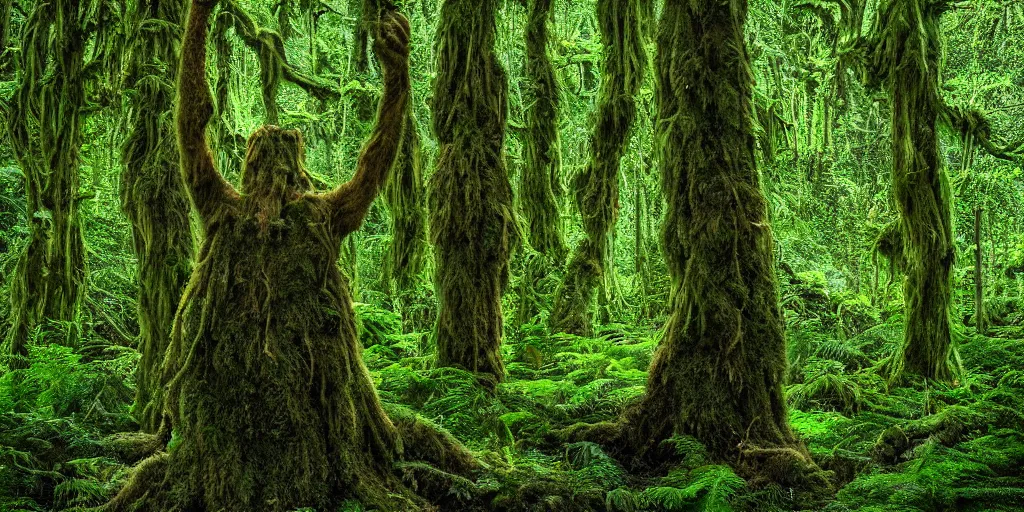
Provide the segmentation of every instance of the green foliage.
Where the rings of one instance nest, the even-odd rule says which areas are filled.
[[[528,250],[510,257],[508,290],[502,297],[506,382],[489,391],[465,370],[431,368],[436,354],[429,334],[438,316],[438,295],[428,280],[439,264],[429,250],[400,295],[386,282],[395,225],[380,200],[340,257],[354,293],[362,354],[383,402],[403,406],[464,442],[485,465],[474,481],[456,481],[452,498],[471,500],[441,509],[526,511],[785,510],[1011,511],[1024,502],[1024,426],[1024,199],[1020,163],[996,158],[953,126],[938,131],[950,183],[955,261],[951,317],[956,325],[973,311],[973,210],[983,208],[984,294],[994,327],[983,337],[967,326],[958,348],[965,371],[949,386],[914,380],[890,387],[878,370],[905,337],[903,271],[875,250],[898,214],[892,200],[891,104],[865,88],[848,69],[859,58],[858,22],[872,19],[862,2],[749,0],[746,37],[756,84],[753,109],[758,163],[772,222],[789,362],[785,380],[790,425],[819,465],[835,473],[833,494],[805,503],[784,487],[752,488],[692,437],[672,437],[677,459],[649,473],[626,471],[598,444],[559,442],[558,431],[574,423],[613,421],[645,392],[650,363],[671,303],[669,274],[659,244],[659,227],[667,212],[659,197],[661,169],[652,155],[655,86],[650,79],[637,86],[635,132],[623,146],[614,202],[602,202],[602,222],[615,219],[598,288],[593,336],[552,334],[547,327],[557,286],[566,276],[562,262],[534,263]],[[101,504],[125,481],[132,463],[107,440],[109,435],[137,430],[130,416],[137,354],[137,271],[129,223],[119,205],[120,155],[143,88],[118,83],[129,74],[128,3],[85,2],[107,21],[87,42],[78,206],[85,238],[86,294],[77,322],[44,322],[30,333],[27,359],[0,358],[0,510],[44,511]],[[522,183],[529,165],[557,168],[552,141],[536,139],[541,131],[560,137],[561,170],[542,191],[570,247],[587,237],[581,212],[557,192],[586,172],[606,57],[594,0],[554,1],[548,18],[531,17],[530,2],[495,2],[495,59],[508,71],[508,129],[504,142],[508,181]],[[281,33],[287,62],[336,88],[341,96],[318,100],[284,79],[276,96],[281,123],[305,133],[308,173],[321,190],[350,178],[380,90],[375,62],[356,72],[354,23],[361,1],[301,2],[242,0],[257,26]],[[1024,7],[1012,1],[952,2],[940,20],[945,50],[942,97],[1000,143],[1022,139]],[[257,57],[233,29],[227,31],[208,72],[219,77],[212,141],[219,167],[234,181],[248,135],[267,119]],[[53,223],[51,210],[28,211],[25,175],[5,131],[0,140],[0,336],[7,334],[11,278],[33,222]],[[429,179],[440,150],[430,133],[432,84],[437,74],[433,40],[439,0],[398,1],[413,23],[413,129],[421,136],[423,179]],[[0,55],[0,117],[9,120],[19,76],[17,60],[33,2],[16,0]],[[548,25],[546,51],[561,95],[537,105],[542,92],[527,81],[526,26]],[[532,122],[558,99],[559,114],[542,126]],[[366,505],[350,499],[339,510],[366,511]],[[144,73],[171,76],[162,65],[150,64]],[[428,483],[411,464],[401,474]],[[534,206],[517,193],[516,210]]]
[[[0,377],[0,411],[9,412],[31,410],[48,418],[81,417],[86,420],[95,413],[100,421],[114,420],[124,425],[126,419],[117,415],[127,412],[125,404],[130,401],[133,391],[131,387],[131,371],[137,359],[137,354],[132,351],[112,349],[113,354],[121,353],[112,359],[83,362],[83,357],[71,348],[62,345],[41,343],[30,347],[30,365],[27,369],[11,371]],[[51,331],[40,331],[36,339],[44,338],[55,333]]]
[[[794,385],[788,389],[787,396],[791,405],[800,409],[813,409],[836,410],[854,412],[862,406],[861,389],[857,382],[850,376],[844,373],[845,366],[837,361],[830,360],[810,359],[804,369],[805,374],[802,382]]]
[[[725,512],[734,510],[731,502],[746,483],[743,479],[737,476],[730,467],[721,465],[706,465],[687,471],[677,470],[662,479],[659,486],[645,489],[643,493],[652,503],[667,511]]]
[[[1018,431],[997,436],[989,436],[962,446],[964,450],[946,447],[937,442],[930,442],[923,446],[916,458],[897,467],[897,471],[864,475],[853,481],[838,494],[836,510],[861,510],[870,504],[885,510],[896,509],[914,511],[955,510],[977,511],[986,510],[1012,510],[1024,500],[1024,490],[1021,486],[1020,464],[1024,461],[1024,452],[1021,448],[1022,439]],[[1015,466],[1009,469],[1007,463]]]
[[[110,498],[125,473],[125,464],[103,455],[105,434],[135,429],[135,424],[128,412],[133,395],[131,371],[137,359],[135,351],[113,348],[107,352],[109,359],[86,360],[71,348],[46,342],[48,336],[63,336],[59,331],[70,327],[57,324],[54,331],[40,330],[30,344],[27,368],[6,372],[0,375],[0,510],[43,510],[81,505],[98,505]]]

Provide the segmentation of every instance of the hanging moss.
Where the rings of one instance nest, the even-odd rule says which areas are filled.
[[[602,81],[597,110],[596,124],[590,142],[590,162],[585,170],[573,178],[573,185],[586,236],[575,249],[567,267],[564,280],[557,293],[549,321],[552,330],[584,335],[592,333],[592,312],[595,293],[605,275],[611,249],[610,241],[619,207],[619,181],[620,161],[629,142],[636,115],[636,96],[643,82],[649,64],[645,47],[647,28],[653,15],[651,2],[640,0],[599,0],[597,6],[604,50]]]
[[[384,510],[416,510],[427,505],[401,482],[392,469],[403,453],[401,432],[384,412],[362,358],[349,291],[335,263],[344,238],[359,227],[397,155],[410,91],[408,72],[408,23],[393,14],[381,21],[376,51],[385,67],[385,91],[375,131],[361,154],[354,179],[326,195],[313,193],[305,170],[303,141],[299,132],[265,125],[250,136],[239,194],[216,172],[204,132],[212,113],[212,100],[205,77],[206,34],[211,5],[193,3],[180,68],[177,124],[182,170],[206,236],[176,316],[164,366],[167,410],[177,441],[167,452],[142,462],[129,483],[106,508],[110,510],[243,510],[282,511],[305,507],[331,511],[347,497]]]
[[[520,186],[520,202],[529,230],[529,241],[534,250],[559,260],[565,256],[562,219],[558,199],[562,195],[561,176],[561,145],[558,127],[559,119],[560,87],[548,54],[548,20],[551,15],[552,0],[532,0],[526,32],[526,73],[530,80],[527,102],[527,126],[524,144],[526,155]]]
[[[437,365],[463,368],[501,380],[505,372],[500,353],[502,325],[501,295],[508,282],[508,264],[511,252],[519,244],[520,236],[513,208],[512,189],[507,175],[504,153],[507,110],[507,77],[494,51],[496,0],[444,0],[436,34],[437,76],[434,82],[432,104],[434,132],[440,146],[435,172],[428,184],[428,203],[431,241],[434,245],[437,262],[435,281],[440,306],[436,329]]]
[[[406,117],[401,150],[399,158],[385,187],[384,196],[390,213],[392,232],[392,238],[388,247],[386,269],[389,281],[392,281],[399,291],[412,290],[423,267],[426,238],[425,186],[422,171],[421,141],[417,128],[417,121],[410,104]]]
[[[172,120],[176,66],[180,41],[179,28],[184,17],[186,5],[181,1],[149,1],[140,1],[135,12],[136,24],[141,30],[133,39],[137,45],[131,49],[126,85],[136,92],[131,97],[132,129],[123,148],[124,173],[121,182],[121,206],[131,223],[134,254],[138,261],[138,304],[140,361],[136,374],[135,416],[144,432],[157,432],[162,416],[164,406],[160,397],[162,388],[160,367],[169,342],[172,322],[180,297],[191,271],[193,244],[189,218],[189,203],[179,169],[179,157]]]
[[[283,38],[279,33],[259,26],[251,15],[244,10],[236,0],[223,0],[223,13],[231,17],[231,26],[235,28],[235,33],[252,49],[257,53],[260,65],[261,88],[267,123],[274,125],[279,124],[279,108],[277,102],[277,96],[281,80],[289,81],[319,99],[336,99],[341,96],[338,90],[315,77],[304,74],[287,61]]]
[[[291,18],[293,6],[293,2],[288,0],[278,0],[273,7],[276,12],[278,27],[278,32],[283,40],[287,40],[292,37],[294,29],[292,25]]]
[[[13,0],[4,0],[0,2],[0,73],[5,73],[7,72],[12,60],[7,50],[8,46],[11,29],[11,20]]]
[[[736,465],[745,476],[793,484],[816,472],[804,447],[796,440],[789,426],[782,386],[786,366],[783,327],[767,209],[755,163],[752,102],[753,79],[743,36],[747,7],[745,0],[667,0],[659,29],[657,61],[657,135],[664,195],[667,205],[662,240],[673,283],[671,314],[650,368],[645,397],[622,415],[620,423],[598,427],[590,432],[609,441],[623,458],[639,465],[660,459],[659,443],[676,434],[694,435],[718,458]]]
[[[30,224],[28,242],[18,262],[11,285],[11,325],[6,341],[12,354],[23,356],[27,354],[26,342],[32,330],[46,320],[75,322],[80,312],[86,275],[83,238],[79,210],[81,199],[79,169],[83,119],[81,112],[85,102],[84,54],[88,34],[79,22],[83,14],[77,1],[60,0],[36,5],[25,21],[20,58],[21,80],[12,102],[8,126],[13,149],[24,174]]]
[[[231,65],[234,49],[227,32],[232,28],[234,19],[229,13],[221,12],[215,19],[212,36],[216,60],[215,102],[217,114],[212,137],[216,151],[218,168],[226,177],[237,178],[241,171],[240,166],[245,150],[246,137],[236,132],[234,128],[236,124],[233,118],[233,112],[230,106],[229,96],[232,74]]]
[[[950,189],[939,148],[937,128],[943,105],[940,95],[941,38],[939,20],[943,7],[936,3],[922,0],[890,0],[879,9],[873,30],[870,58],[875,77],[882,84],[889,96],[892,109],[893,154],[893,190],[900,216],[899,231],[902,252],[899,265],[905,273],[904,296],[906,307],[906,326],[904,343],[888,362],[887,369],[892,379],[897,379],[905,372],[943,381],[952,381],[957,368],[949,315],[952,296],[952,274],[954,254]]]
[[[379,15],[377,0],[349,0],[350,10],[355,10],[357,22],[353,34],[352,60],[356,73],[364,73],[368,71],[369,67],[369,56],[368,49],[370,32],[373,23]]]

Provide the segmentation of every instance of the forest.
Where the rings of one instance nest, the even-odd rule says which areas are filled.
[[[0,0],[0,333],[0,512],[708,511],[1024,511],[1024,1],[1005,0]]]

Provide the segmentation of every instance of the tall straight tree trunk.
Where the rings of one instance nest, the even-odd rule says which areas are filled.
[[[659,443],[677,433],[695,436],[717,457],[738,466],[743,474],[779,481],[799,481],[815,468],[790,429],[781,382],[787,365],[770,225],[756,167],[752,115],[753,78],[744,40],[747,0],[667,0],[660,24],[656,65],[658,107],[656,129],[667,215],[663,227],[663,244],[673,283],[671,315],[650,368],[645,398],[626,412],[611,433],[614,447],[633,460],[660,459]]]
[[[876,22],[873,64],[883,80],[892,108],[893,158],[893,189],[900,216],[900,226],[905,264],[904,298],[906,306],[906,330],[903,346],[887,364],[890,377],[896,379],[905,372],[937,380],[950,381],[955,371],[949,313],[952,297],[952,273],[954,262],[951,197],[947,175],[943,166],[936,129],[942,103],[940,96],[940,76],[941,45],[940,22],[941,6],[929,0],[892,0],[879,11]]]
[[[141,0],[137,6],[135,26],[151,26],[152,31],[135,35],[126,87],[137,92],[131,98],[132,130],[123,148],[124,173],[121,183],[121,205],[132,226],[133,249],[138,262],[138,306],[141,358],[136,374],[135,416],[144,431],[154,432],[159,428],[163,412],[161,366],[168,345],[173,320],[181,295],[191,273],[191,262],[194,250],[189,217],[190,204],[181,175],[173,118],[176,77],[181,39],[178,29],[184,18],[186,6],[182,0]]]
[[[387,286],[394,285],[400,294],[413,289],[423,268],[426,239],[426,222],[425,187],[422,169],[423,160],[421,139],[417,127],[417,119],[410,104],[406,112],[401,151],[399,158],[385,186],[384,197],[391,217],[392,239],[387,248],[385,269]]]
[[[13,0],[0,0],[0,54],[3,54],[8,46],[10,37],[11,19]],[[0,60],[0,73],[5,73],[10,70],[8,69],[11,62],[10,57],[5,57]]]
[[[527,113],[527,131],[525,139],[526,163],[523,170],[520,188],[520,201],[525,219],[529,226],[529,241],[534,250],[553,258],[563,259],[565,251],[562,222],[558,199],[561,194],[561,145],[558,127],[560,96],[560,87],[548,54],[548,22],[551,12],[552,0],[532,0],[526,34],[527,74],[530,80],[530,95]]]
[[[975,305],[974,320],[977,332],[981,333],[985,333],[987,329],[988,320],[984,302],[984,267],[983,263],[984,255],[984,247],[982,243],[982,222],[984,209],[979,207],[974,209],[974,236],[973,240],[975,247],[974,277],[975,281],[974,292]]]
[[[647,25],[653,16],[653,3],[646,0],[598,0],[597,9],[604,49],[602,79],[595,127],[591,136],[590,161],[585,171],[575,176],[573,185],[586,236],[575,249],[567,267],[564,279],[557,292],[549,323],[552,330],[589,336],[593,330],[592,320],[595,295],[610,264],[610,239],[619,208],[619,180],[620,161],[631,137],[636,114],[636,96],[643,82],[648,65],[645,46]]]
[[[75,322],[80,312],[86,275],[82,229],[79,216],[80,190],[79,168],[83,121],[80,112],[85,103],[83,68],[86,34],[79,25],[80,11],[78,1],[60,0],[37,5],[26,19],[21,52],[22,78],[12,103],[9,127],[13,148],[24,173],[30,223],[28,243],[18,262],[11,288],[11,328],[6,339],[12,354],[27,355],[26,343],[32,330],[44,320]],[[73,345],[76,333],[70,332],[67,342]]]
[[[507,284],[510,254],[520,241],[504,154],[507,108],[507,78],[494,50],[496,0],[444,0],[436,35],[437,74],[432,101],[433,129],[440,146],[435,172],[428,185],[428,205],[431,240],[435,247],[437,263],[435,282],[440,305],[436,329],[437,365],[463,368],[501,380],[505,372],[500,352],[503,325],[501,296]]]

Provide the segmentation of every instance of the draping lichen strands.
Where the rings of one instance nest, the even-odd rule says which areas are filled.
[[[406,115],[401,152],[390,177],[385,185],[384,196],[391,217],[392,238],[387,249],[386,269],[388,277],[400,291],[412,290],[423,268],[426,243],[426,194],[422,168],[423,164],[422,145],[417,126],[417,120],[410,106]]]
[[[520,236],[514,211],[512,189],[507,175],[504,151],[507,108],[507,77],[494,51],[496,0],[444,0],[436,35],[437,76],[434,82],[432,104],[434,133],[440,145],[435,171],[428,185],[428,206],[431,238],[437,259],[435,282],[440,305],[435,334],[438,365],[461,367],[500,381],[503,377],[504,367],[501,357],[502,324],[501,295],[508,282],[508,264],[511,253],[519,244]]]
[[[592,312],[595,293],[609,268],[610,238],[619,209],[619,181],[620,161],[631,137],[636,114],[636,97],[649,65],[645,47],[652,9],[651,3],[645,0],[599,0],[597,7],[604,48],[602,79],[594,130],[591,136],[590,161],[586,169],[573,179],[573,188],[586,235],[573,252],[563,281],[557,293],[548,324],[554,330],[578,334],[589,334],[592,330]]]
[[[563,225],[558,198],[562,194],[561,175],[561,144],[559,130],[560,85],[548,54],[548,24],[553,0],[532,0],[526,32],[526,74],[530,78],[527,117],[526,139],[524,143],[526,155],[520,186],[520,202],[528,228],[529,241],[534,250],[558,260],[564,257],[565,249],[563,234]]]
[[[133,89],[131,131],[123,147],[124,173],[121,182],[121,206],[131,223],[134,254],[138,261],[138,302],[140,363],[136,372],[137,391],[135,402],[135,416],[144,431],[155,432],[159,427],[163,412],[161,366],[168,345],[172,322],[182,292],[190,274],[193,246],[189,217],[190,206],[179,169],[179,157],[172,117],[180,37],[178,29],[184,18],[186,5],[183,1],[160,1],[144,0],[137,3],[135,15],[140,32],[132,39],[135,43],[129,60],[126,87]]]

